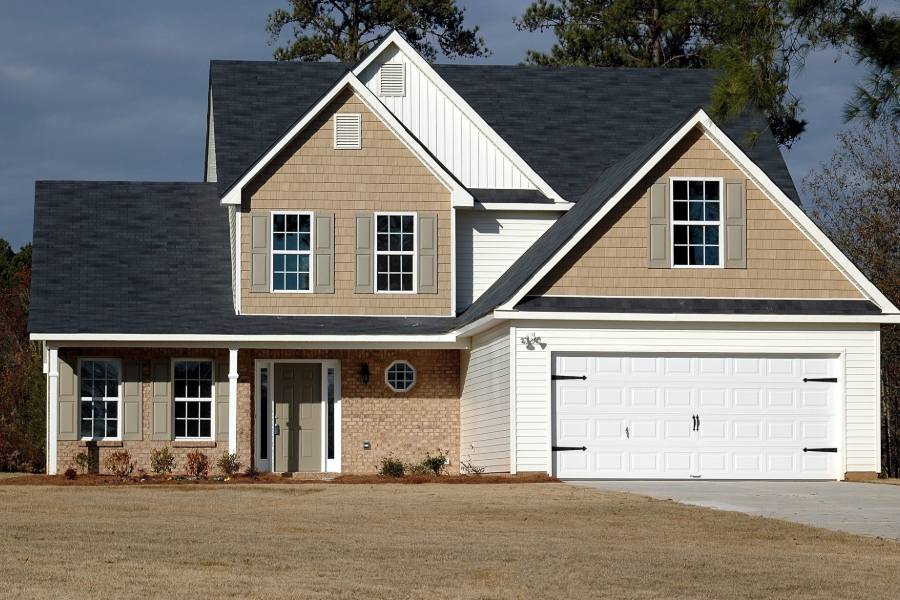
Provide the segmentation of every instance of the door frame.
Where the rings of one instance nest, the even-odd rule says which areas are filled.
[[[336,359],[255,359],[254,364],[254,380],[255,384],[254,403],[254,465],[260,472],[272,472],[274,465],[274,438],[272,434],[274,427],[275,391],[275,364],[280,363],[304,363],[319,364],[321,369],[321,381],[320,400],[322,407],[321,414],[322,440],[321,457],[321,472],[341,473],[341,422],[341,361]],[[334,425],[334,459],[328,459],[328,374],[329,369],[334,369]],[[267,374],[268,380],[267,385],[268,423],[266,439],[259,435],[260,430],[258,418],[261,407],[261,373],[263,368],[268,369]],[[259,459],[263,443],[267,444],[267,459]]]

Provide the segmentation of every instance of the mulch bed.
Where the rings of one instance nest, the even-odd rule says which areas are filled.
[[[515,484],[538,483],[559,483],[558,479],[545,474],[503,475],[461,475],[388,477],[377,475],[343,475],[328,479],[302,479],[267,473],[256,476],[240,475],[229,478],[214,476],[207,478],[187,478],[183,476],[148,476],[142,479],[134,477],[123,480],[110,475],[78,475],[76,479],[70,480],[63,476],[29,475],[0,479],[0,486],[129,486],[190,485],[279,484],[424,484],[428,483],[447,484]]]

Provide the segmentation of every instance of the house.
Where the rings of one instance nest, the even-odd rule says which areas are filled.
[[[568,478],[764,478],[838,479],[871,475],[880,471],[880,324],[900,322],[900,312],[804,214],[777,145],[758,115],[717,122],[705,112],[714,75],[705,71],[430,65],[395,33],[359,64],[213,61],[210,70],[207,149],[203,182],[37,182],[31,336],[44,344],[48,394],[47,472],[62,471],[86,448],[101,455],[125,447],[145,467],[152,448],[172,447],[181,462],[191,450],[235,453],[243,464],[275,472],[373,472],[385,455],[409,461],[445,449],[452,472],[471,464],[495,473],[545,472]]]

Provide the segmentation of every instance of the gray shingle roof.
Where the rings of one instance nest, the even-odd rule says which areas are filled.
[[[515,307],[520,310],[546,312],[554,311],[571,312],[708,314],[798,315],[865,315],[880,314],[880,309],[869,300],[801,300],[747,299],[637,298],[620,297],[616,298],[556,297],[528,297]]]

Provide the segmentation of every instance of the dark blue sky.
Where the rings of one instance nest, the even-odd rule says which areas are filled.
[[[34,180],[42,179],[199,180],[202,175],[209,59],[270,59],[272,51],[264,27],[267,13],[284,3],[279,0],[227,0],[130,2],[103,0],[82,1],[5,2],[0,27],[0,235],[16,247],[31,240]],[[832,155],[834,133],[844,127],[840,113],[860,72],[846,56],[834,64],[835,51],[814,55],[796,82],[796,90],[804,102],[810,131],[784,156],[798,186],[812,167]],[[483,62],[505,64],[521,62],[528,48],[547,49],[553,37],[517,32],[511,19],[521,13],[530,0],[460,0],[467,9],[467,23],[479,25],[493,55]]]

